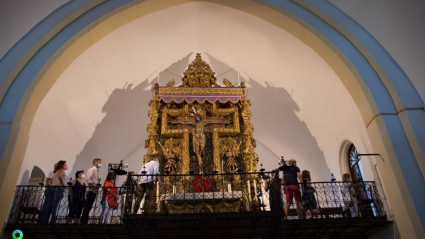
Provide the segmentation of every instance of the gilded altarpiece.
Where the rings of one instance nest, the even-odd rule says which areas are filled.
[[[174,79],[165,86],[157,84],[153,87],[154,97],[149,104],[150,108],[149,113],[150,121],[147,128],[148,136],[145,145],[147,153],[144,157],[144,162],[152,155],[158,156],[160,160],[160,174],[179,175],[186,175],[190,173],[207,175],[231,173],[229,181],[241,181],[241,172],[253,172],[257,170],[258,157],[254,150],[256,145],[252,134],[254,130],[251,120],[250,100],[246,99],[244,82],[237,86],[232,85],[228,80],[224,79],[224,86],[219,86],[216,82],[215,74],[207,63],[202,60],[199,53],[196,58],[188,67],[182,79],[182,85],[174,87]],[[186,180],[190,180],[188,176],[180,176],[167,179],[180,181],[180,184],[170,183],[165,192],[188,192]],[[231,190],[240,190],[248,193],[249,189],[240,188],[242,184],[233,184]],[[215,191],[227,191],[229,188],[222,188],[222,184],[217,184]],[[172,185],[182,185],[174,189]]]

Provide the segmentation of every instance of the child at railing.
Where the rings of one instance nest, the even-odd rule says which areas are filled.
[[[301,175],[303,182],[302,190],[303,192],[302,200],[303,200],[302,204],[304,208],[304,214],[306,215],[306,219],[312,218],[315,217],[315,213],[314,213],[317,208],[317,202],[314,193],[315,193],[315,189],[314,188],[311,184],[311,176],[309,171],[308,170],[304,170]]]
[[[103,221],[102,223],[109,224],[110,224],[113,211],[117,209],[118,207],[118,189],[115,184],[116,176],[117,175],[113,172],[109,172],[105,181],[104,186],[102,198],[102,202],[104,202],[105,206],[105,210],[106,216],[104,216]]]

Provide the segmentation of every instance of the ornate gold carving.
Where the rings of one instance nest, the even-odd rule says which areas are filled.
[[[153,155],[157,155],[161,158],[160,165],[160,171],[178,174],[185,174],[194,169],[190,169],[191,155],[199,165],[205,163],[208,169],[222,173],[228,172],[233,173],[240,169],[244,172],[255,172],[258,161],[258,156],[255,152],[256,143],[253,137],[254,127],[251,121],[252,113],[250,109],[251,102],[245,98],[245,82],[241,82],[241,86],[235,86],[227,79],[222,80],[226,87],[218,86],[213,72],[209,65],[202,60],[199,53],[184,73],[182,86],[174,87],[175,83],[174,79],[165,86],[153,85],[154,99],[150,100],[148,116],[150,120],[147,126],[148,137],[145,141],[146,154],[144,158],[144,163]],[[233,191],[240,190],[250,197],[251,202],[255,201],[255,191],[253,183],[256,179],[249,175],[236,174],[232,175],[221,175],[222,179]],[[166,193],[177,192],[186,192],[190,191],[191,176],[176,176],[167,178],[168,182],[164,188]],[[228,187],[222,188],[222,183],[216,183],[214,191],[228,191]],[[189,142],[191,136],[193,141]],[[203,146],[207,149],[205,153]],[[173,184],[178,186],[173,188]]]
[[[155,96],[158,96],[159,94],[159,89],[160,87],[158,83],[155,83],[152,87],[151,91],[152,90],[154,92]]]
[[[221,156],[226,166],[226,171],[230,173],[236,173],[238,169],[236,158],[240,153],[240,145],[237,139],[228,137],[226,138],[221,139],[220,144],[220,148]]]
[[[167,87],[173,87],[175,83],[175,79],[172,79],[168,84],[167,82]]]
[[[206,62],[201,59],[201,55],[197,52],[196,57],[196,58],[193,62],[189,64],[188,69],[184,72],[184,76],[182,79],[182,86],[197,87],[205,87],[218,86],[216,82],[215,73]]]
[[[157,100],[151,100],[148,105],[150,106],[150,109],[148,113],[148,117],[150,118],[150,121],[147,127],[148,137],[148,138],[145,142],[145,146],[147,149],[147,153],[144,157],[143,160],[145,164],[148,160],[150,156],[157,155],[158,153],[157,148],[158,138],[158,128],[157,121],[159,116],[158,109],[159,105],[159,101]]]
[[[234,87],[232,83],[228,80],[225,78],[223,79],[223,83],[224,83],[226,87]]]
[[[195,127],[195,130],[192,130],[192,140],[193,150],[196,155],[199,167],[200,173],[202,173],[203,165],[203,161],[202,156],[205,152],[206,139],[205,136],[205,129],[207,125],[216,124],[229,124],[229,122],[223,118],[219,117],[215,117],[207,118],[205,110],[201,109],[196,110],[193,106],[189,114],[189,115],[194,118],[180,117],[175,118],[175,120],[171,121],[174,124],[179,124],[193,126]]]
[[[188,94],[205,95],[243,95],[243,88],[239,87],[228,88],[226,87],[209,88],[187,87],[175,87],[171,88],[163,87],[159,87],[159,93],[160,95],[167,94],[186,95]]]
[[[188,109],[188,105],[186,105],[180,109],[170,109],[166,107],[162,108],[161,131],[161,135],[164,139],[169,137],[178,138],[182,138],[181,145],[181,166],[177,172],[184,174],[189,172],[189,164],[190,160],[189,155],[189,131],[187,128],[179,129],[169,129],[168,124],[169,126],[169,116],[182,116],[187,115]]]
[[[229,202],[221,201],[212,205],[205,202],[195,205],[193,201],[186,201],[182,204],[181,202],[175,203],[172,201],[164,201],[165,207],[168,213],[178,214],[185,213],[211,213],[236,212],[240,211],[242,205],[243,199],[238,199],[237,201],[233,200],[227,200]]]
[[[245,82],[242,81],[240,85],[241,85],[242,91],[243,96],[244,94],[243,98],[245,98],[245,91],[246,85],[245,87]]]
[[[242,100],[239,105],[239,106],[241,110],[241,114],[243,121],[243,127],[242,125],[243,133],[243,153],[244,163],[247,170],[251,172],[255,172],[256,170],[256,166],[258,162],[258,156],[254,151],[255,140],[254,140],[252,135],[254,131],[254,128],[252,123],[251,122],[252,111],[248,107],[252,105],[251,104],[249,100]]]
[[[166,172],[173,173],[177,172],[178,168],[179,168],[177,162],[181,157],[182,153],[182,144],[180,140],[176,140],[173,138],[169,138],[171,139],[166,140],[163,146],[159,141],[159,144],[163,152],[164,159],[165,163],[164,168]]]

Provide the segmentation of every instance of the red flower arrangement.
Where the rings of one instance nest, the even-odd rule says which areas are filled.
[[[214,183],[214,179],[206,176],[198,176],[192,181],[192,185],[194,189],[195,192],[210,192],[213,188]]]

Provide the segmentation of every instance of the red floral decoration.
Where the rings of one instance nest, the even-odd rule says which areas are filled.
[[[214,183],[214,179],[210,177],[204,176],[198,176],[192,181],[192,185],[194,189],[195,192],[210,192],[213,188]]]

